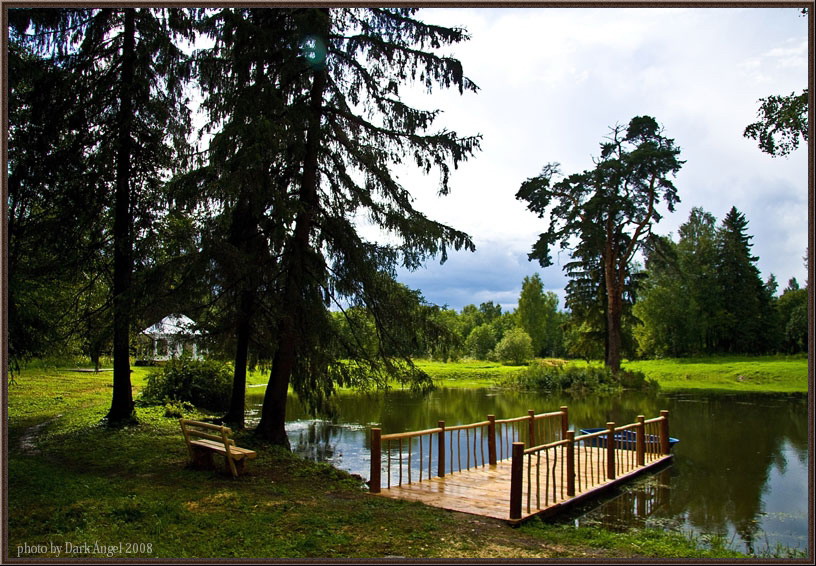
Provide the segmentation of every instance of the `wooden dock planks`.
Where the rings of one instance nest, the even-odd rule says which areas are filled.
[[[538,483],[540,490],[547,489],[547,494],[537,490],[536,476],[538,472],[535,458],[531,460],[529,471],[527,457],[524,464],[521,520],[509,520],[511,472],[511,459],[501,460],[494,466],[482,466],[459,472],[399,486],[383,487],[379,495],[391,498],[416,501],[440,508],[499,519],[517,523],[538,514],[551,514],[557,512],[566,505],[582,500],[629,479],[647,470],[664,464],[671,459],[671,455],[654,456],[643,466],[636,466],[628,450],[616,450],[616,477],[613,481],[606,478],[605,448],[586,447],[575,445],[576,460],[580,459],[581,465],[576,468],[576,495],[568,498],[559,468],[553,473],[550,469],[549,484],[545,481],[546,473],[543,468]]]

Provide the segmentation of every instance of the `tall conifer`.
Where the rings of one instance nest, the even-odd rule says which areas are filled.
[[[396,163],[413,162],[424,171],[441,170],[439,194],[449,193],[449,170],[478,149],[478,137],[461,137],[447,130],[429,133],[438,112],[414,109],[401,101],[400,89],[406,82],[419,81],[428,90],[442,86],[475,91],[456,60],[436,54],[431,50],[467,39],[464,31],[425,24],[414,17],[417,9],[306,9],[293,11],[310,79],[303,96],[294,99],[289,111],[303,118],[304,141],[300,175],[293,187],[295,217],[281,257],[283,280],[276,332],[276,348],[257,433],[273,443],[288,444],[284,428],[286,395],[290,382],[300,397],[316,408],[325,402],[336,384],[359,384],[393,375],[417,384],[428,383],[428,376],[416,370],[407,358],[358,359],[350,366],[338,359],[329,313],[329,306],[364,305],[372,315],[379,340],[399,346],[397,329],[427,324],[427,313],[417,296],[395,282],[395,270],[398,264],[413,270],[428,258],[438,255],[445,261],[448,249],[474,248],[468,235],[432,220],[413,207],[410,193],[396,181],[391,169]],[[353,221],[362,214],[390,235],[393,245],[366,241]],[[341,351],[354,345],[338,344]]]
[[[113,281],[112,289],[114,374],[113,398],[107,420],[112,423],[130,419],[133,411],[130,371],[130,335],[134,322],[134,267],[139,261],[139,244],[163,209],[160,203],[163,185],[169,172],[177,166],[177,157],[184,151],[190,119],[184,101],[184,55],[175,41],[178,37],[189,37],[190,30],[185,11],[172,9],[130,8],[74,9],[70,7],[20,10],[14,17],[27,44],[58,60],[59,65],[75,75],[76,101],[85,110],[83,128],[90,133],[86,165],[97,181],[87,189],[106,194],[109,217],[105,229],[111,245]]]

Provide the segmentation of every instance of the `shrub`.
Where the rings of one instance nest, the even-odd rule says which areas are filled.
[[[489,353],[496,345],[496,338],[492,327],[488,324],[483,324],[474,328],[468,336],[465,343],[466,349],[469,355],[475,359],[482,360],[487,359]]]
[[[616,375],[609,368],[602,366],[554,364],[550,362],[537,360],[524,371],[511,379],[509,385],[527,389],[553,392],[568,391],[572,393],[599,392],[613,392],[618,391],[622,388],[631,389],[656,389],[658,384],[654,381],[647,379],[642,372],[622,370]]]
[[[519,328],[514,328],[506,333],[500,342],[496,345],[495,352],[497,359],[503,363],[513,365],[521,365],[527,363],[533,356],[532,338],[525,331]]]
[[[232,375],[229,367],[220,362],[196,360],[186,357],[170,361],[159,370],[148,375],[146,386],[142,393],[142,400],[148,403],[173,405],[186,402],[202,408],[219,411],[227,409],[231,395]]]
[[[648,379],[644,373],[639,371],[632,371],[621,369],[618,375],[618,378],[622,387],[626,389],[636,389],[640,390],[651,389],[658,389],[659,385],[656,380]]]

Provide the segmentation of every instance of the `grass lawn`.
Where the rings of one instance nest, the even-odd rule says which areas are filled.
[[[369,495],[360,479],[326,465],[307,462],[277,448],[263,445],[249,432],[237,433],[238,444],[258,450],[258,458],[248,463],[248,473],[235,480],[221,471],[200,471],[186,467],[187,453],[176,419],[165,417],[163,407],[137,407],[138,424],[112,430],[99,424],[110,404],[112,373],[83,373],[55,368],[25,369],[8,388],[8,558],[197,558],[201,559],[234,558],[547,558],[614,559],[638,557],[734,557],[740,555],[724,549],[705,550],[681,535],[659,531],[634,531],[623,537],[597,528],[580,530],[533,520],[517,530],[497,521]],[[143,384],[147,369],[134,367],[133,381],[136,391]],[[206,416],[195,411],[187,416],[198,418]]]
[[[699,389],[762,392],[808,392],[808,359],[802,356],[721,356],[711,357],[624,361],[622,368],[644,372],[647,377],[658,381],[662,390]],[[416,365],[431,375],[437,385],[447,387],[482,387],[499,385],[502,378],[523,371],[526,366],[505,366],[497,362],[469,360],[445,363],[426,360],[415,360]],[[587,365],[584,360],[569,360],[568,365]],[[592,365],[601,365],[601,362],[588,362]]]
[[[622,364],[625,368],[644,372],[648,377],[657,380],[663,389],[720,389],[738,391],[767,392],[808,392],[808,361],[806,357],[798,356],[787,357],[781,356],[723,356],[719,357],[685,358],[632,361]]]
[[[423,370],[432,377],[436,385],[446,387],[481,387],[498,385],[502,379],[525,370],[527,366],[508,366],[497,362],[474,360],[467,359],[455,362],[441,362],[425,359],[418,359],[413,361],[418,368]]]

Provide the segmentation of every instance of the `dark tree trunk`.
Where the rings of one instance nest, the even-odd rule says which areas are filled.
[[[621,360],[622,341],[623,277],[618,271],[614,244],[609,243],[602,259],[604,267],[604,281],[606,288],[607,305],[606,320],[606,334],[605,365],[615,373],[620,370]]]
[[[310,108],[301,188],[299,198],[301,207],[297,216],[287,260],[282,307],[277,332],[278,346],[274,356],[259,423],[255,433],[271,443],[290,447],[285,430],[285,411],[288,388],[302,341],[301,307],[305,291],[306,273],[305,265],[310,249],[310,237],[313,226],[314,214],[318,206],[318,152],[320,144],[320,130],[323,97],[327,82],[326,69],[315,70],[310,96]],[[328,11],[325,10],[326,26],[328,28]]]
[[[234,371],[231,398],[229,409],[223,420],[242,430],[245,424],[246,371],[251,328],[252,292],[246,291],[242,293],[239,308],[239,316],[236,334],[236,350],[234,360]]]
[[[124,13],[124,23],[122,55],[120,105],[117,120],[118,138],[114,216],[113,347],[114,367],[112,404],[107,417],[109,423],[116,423],[133,418],[133,403],[129,365],[130,345],[129,332],[131,323],[130,290],[132,271],[132,244],[131,237],[132,215],[130,187],[132,143],[131,133],[133,114],[132,94],[134,78],[135,54],[135,14],[133,9],[126,9]]]
[[[607,314],[607,344],[605,365],[616,373],[620,370],[621,362],[622,338],[622,316],[621,299],[620,295],[614,296],[610,293]]]

